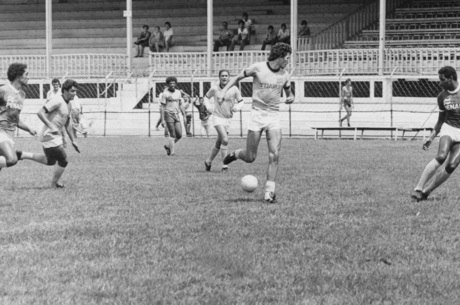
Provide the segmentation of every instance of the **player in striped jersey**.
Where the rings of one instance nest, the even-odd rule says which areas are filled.
[[[238,75],[229,81],[222,91],[218,99],[219,104],[223,102],[225,95],[229,89],[242,79],[248,77],[253,77],[253,86],[251,118],[248,123],[248,130],[246,148],[234,151],[226,156],[223,163],[227,165],[235,160],[240,159],[248,163],[253,162],[256,158],[259,143],[263,132],[265,131],[268,144],[269,154],[269,161],[267,173],[267,180],[265,186],[264,200],[269,203],[276,203],[275,188],[275,181],[278,170],[279,154],[281,146],[281,131],[279,107],[280,107],[282,90],[284,90],[286,95],[286,99],[285,103],[289,104],[294,101],[294,96],[291,90],[289,73],[285,69],[289,61],[292,51],[290,45],[283,43],[277,43],[271,48],[268,61],[256,63],[246,68]]]
[[[190,96],[181,90],[176,88],[177,84],[177,77],[167,77],[166,82],[167,86],[161,95],[161,101],[160,99],[161,107],[160,109],[161,113],[162,125],[168,130],[169,136],[169,140],[167,145],[164,145],[167,155],[175,155],[175,143],[179,141],[182,137],[182,130],[180,118],[180,114],[181,112],[185,118],[184,110],[182,106],[183,98],[190,99]]]
[[[447,180],[460,163],[460,86],[457,77],[456,70],[450,66],[445,66],[438,71],[440,82],[440,86],[443,90],[438,96],[439,117],[432,133],[423,146],[424,151],[428,149],[435,137],[439,134],[440,138],[438,151],[436,157],[427,164],[417,185],[410,196],[417,201],[426,200],[429,194]]]
[[[228,137],[228,133],[233,115],[234,112],[239,110],[243,100],[239,89],[235,86],[231,87],[226,93],[222,102],[218,102],[216,97],[219,95],[230,80],[230,74],[228,70],[221,70],[219,73],[219,84],[211,87],[209,91],[206,93],[205,98],[209,99],[214,98],[214,109],[212,115],[213,124],[217,132],[217,138],[215,144],[212,149],[209,158],[204,162],[206,171],[210,171],[211,169],[212,162],[219,152],[220,151],[223,160],[227,154]],[[222,171],[226,171],[228,167],[225,163],[222,167]]]
[[[28,132],[32,135],[36,135],[36,131],[27,126],[20,118],[20,114],[24,104],[25,96],[23,89],[28,83],[28,78],[27,65],[19,63],[12,63],[7,70],[8,83],[0,88],[0,169],[7,167],[14,166],[18,160],[18,156],[21,152],[15,150],[15,144],[13,140],[17,127]]]

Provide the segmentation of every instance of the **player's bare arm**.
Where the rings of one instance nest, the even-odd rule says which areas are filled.
[[[284,90],[286,95],[286,99],[285,103],[288,104],[292,104],[294,101],[295,97],[292,91],[290,85],[289,87],[285,87]]]
[[[247,77],[251,76],[253,75],[247,75],[249,74],[244,72],[246,71],[242,71],[242,72],[233,78],[231,78],[229,82],[227,84],[222,90],[220,94],[218,94],[217,98],[217,102],[220,104],[222,104],[224,100],[225,95],[230,88],[238,83],[238,82]]]
[[[162,103],[160,106],[160,114],[161,124],[164,128],[166,126],[164,116],[164,106]]]
[[[28,132],[32,135],[34,136],[38,133],[33,129],[31,128],[21,120],[20,119],[17,126],[20,130],[21,129]]]
[[[56,134],[60,132],[58,128],[47,119],[46,115],[46,111],[47,111],[45,107],[42,107],[37,114],[40,120],[49,128],[51,133],[54,134]]]
[[[432,142],[436,137],[439,133],[444,122],[446,117],[446,112],[442,111],[439,112],[438,120],[435,125],[434,128],[433,132],[430,135],[425,143],[423,144],[423,148],[424,150],[428,150]]]

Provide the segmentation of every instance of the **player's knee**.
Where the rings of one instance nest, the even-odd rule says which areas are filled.
[[[440,163],[438,164],[443,164],[446,159],[447,159],[448,153],[446,152],[441,152],[434,158]]]
[[[248,153],[248,154],[245,161],[248,163],[251,163],[255,161],[257,154],[255,153]]]
[[[221,142],[221,143],[223,146],[227,146],[229,141],[228,142],[228,138],[223,138]]]
[[[279,158],[279,152],[277,151],[275,152],[271,152],[269,153],[269,157],[270,161],[274,162],[278,162]]]

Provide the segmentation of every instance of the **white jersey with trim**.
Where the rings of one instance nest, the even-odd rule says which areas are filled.
[[[181,90],[176,89],[172,92],[167,89],[169,88],[165,88],[165,89],[161,95],[161,99],[160,101],[161,103],[164,107],[164,111],[172,114],[176,114],[180,113],[180,107],[182,100],[182,94]]]
[[[240,90],[235,86],[229,88],[224,97],[222,104],[216,103],[216,99],[220,92],[222,92],[223,87],[222,89],[219,85],[215,85],[205,94],[208,99],[214,98],[214,107],[213,114],[222,118],[233,118],[233,107],[237,104],[243,100],[241,94]]]
[[[281,101],[281,95],[283,88],[290,88],[290,77],[288,72],[284,69],[274,70],[270,67],[268,62],[260,62],[252,65],[244,70],[244,75],[253,77],[252,109],[257,110],[271,112],[278,112]]]

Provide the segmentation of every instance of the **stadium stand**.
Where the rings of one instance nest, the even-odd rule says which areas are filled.
[[[414,47],[418,48],[431,47],[456,47],[460,46],[460,2],[451,0],[415,0],[408,1],[406,5],[398,8],[386,19],[386,46],[394,48],[407,48]],[[379,38],[378,24],[374,24],[369,28],[364,30],[352,40],[347,41],[343,44],[345,48],[378,48]]]
[[[53,48],[55,54],[84,53],[126,53],[126,22],[122,15],[127,3],[123,0],[91,1],[87,0],[65,1],[53,1]],[[143,24],[163,26],[165,21],[170,21],[174,27],[176,44],[171,50],[181,52],[206,50],[206,1],[172,0],[168,1],[133,0],[133,29],[139,29]],[[36,55],[45,54],[45,0],[24,1],[19,4],[11,0],[2,0],[0,4],[0,55],[21,54]],[[289,23],[289,5],[280,0],[257,0],[249,2],[240,0],[216,0],[214,10],[215,33],[217,36],[218,26],[222,21],[228,21],[231,29],[236,28],[237,21],[241,16],[242,11],[247,11],[255,23],[256,33],[253,45],[247,49],[259,49],[267,26],[272,23],[277,29],[281,23]],[[313,33],[317,32],[361,6],[361,1],[355,0],[345,4],[338,0],[312,0],[305,4],[299,4],[299,20],[307,19]]]

